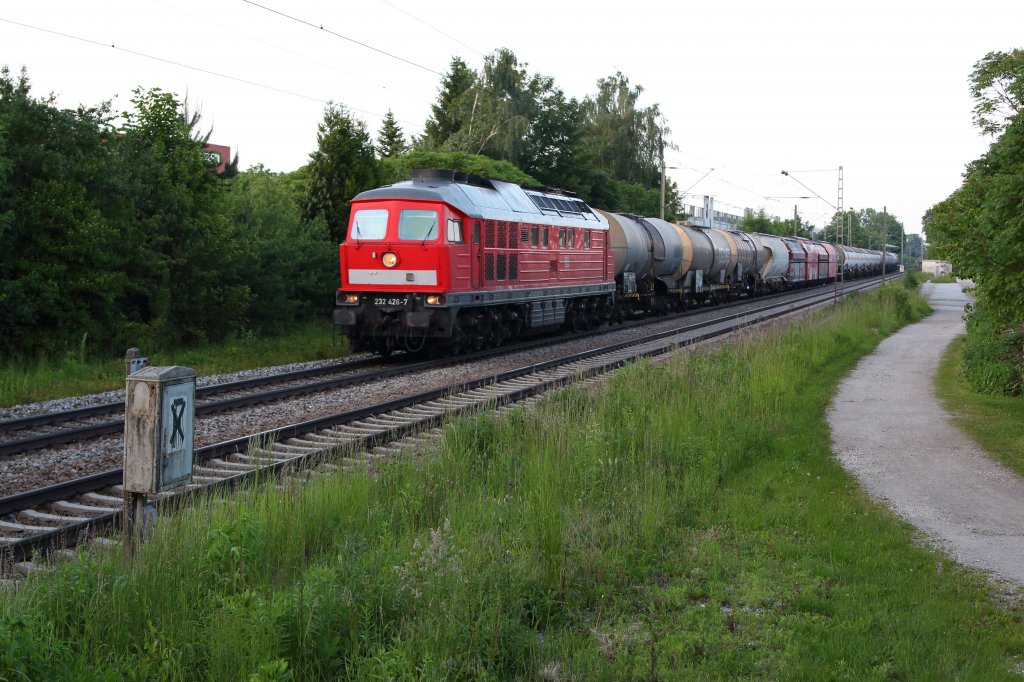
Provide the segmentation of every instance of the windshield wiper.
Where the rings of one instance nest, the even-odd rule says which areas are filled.
[[[437,226],[436,220],[428,229],[426,234],[421,242],[421,246],[424,246],[426,241],[430,238]]]

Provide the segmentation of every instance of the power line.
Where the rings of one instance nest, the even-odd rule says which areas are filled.
[[[329,69],[365,83],[379,87],[384,90],[429,104],[429,100],[412,94],[392,89],[387,86],[350,72],[340,69],[335,66],[291,50],[269,41],[243,32],[226,25],[211,21],[208,17],[200,15],[159,0],[151,0],[155,3],[178,12],[198,19],[207,24],[219,27],[243,37],[272,47],[280,51]]]
[[[250,0],[242,0],[246,3],[312,28],[318,29],[337,37],[418,68],[443,77],[444,74],[428,67],[406,59],[354,39],[326,28],[322,25],[318,25],[313,23],[271,8],[259,4]]]
[[[485,55],[471,46],[430,24],[416,16],[386,0],[380,0],[385,4],[402,13],[433,30],[443,36],[463,46],[484,58]]]
[[[112,43],[110,44],[28,24],[23,23],[0,17],[0,21],[7,23],[73,40],[111,49],[133,55],[225,79],[268,90],[325,104],[332,104],[332,100],[325,100],[321,98],[300,93],[217,72],[207,69],[117,46]],[[350,110],[382,118],[383,114],[345,105]]]
[[[200,72],[253,86],[275,91],[281,93],[326,104],[329,101],[315,97],[263,84],[197,67],[168,59],[147,54],[125,48],[117,47],[114,43],[109,44],[49,29],[23,23],[0,17],[0,21],[69,39],[109,48],[149,59]]]

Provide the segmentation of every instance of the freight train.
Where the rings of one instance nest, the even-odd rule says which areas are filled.
[[[447,171],[416,171],[412,180],[364,192],[353,199],[346,240],[339,246],[341,285],[337,290],[334,319],[356,348],[387,355],[396,350],[456,353],[496,346],[516,337],[559,330],[579,331],[649,313],[660,314],[767,292],[834,282],[839,272],[848,278],[881,273],[883,253],[813,240],[680,225],[658,219],[596,210],[572,194],[548,188],[534,188]],[[896,271],[896,255],[885,254],[885,269]]]

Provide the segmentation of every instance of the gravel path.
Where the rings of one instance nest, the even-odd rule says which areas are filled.
[[[965,329],[961,318],[967,298],[959,284],[926,284],[922,292],[929,298],[935,314],[884,340],[873,354],[862,360],[840,387],[828,413],[834,450],[845,468],[858,478],[871,494],[886,501],[900,515],[925,532],[930,540],[964,564],[1024,585],[1024,479],[994,461],[952,423],[934,393],[933,378],[944,350]]]

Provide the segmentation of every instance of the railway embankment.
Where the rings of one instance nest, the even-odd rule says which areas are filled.
[[[456,420],[433,450],[382,466],[336,475],[314,475],[308,483],[264,481],[231,495],[217,494],[164,520],[137,556],[93,548],[50,574],[33,576],[0,598],[0,676],[34,679],[128,678],[167,679],[690,679],[697,678],[1014,679],[1024,660],[1024,632],[1019,605],[994,598],[987,580],[919,542],[913,529],[864,492],[833,457],[825,413],[839,381],[889,334],[925,315],[924,303],[899,287],[887,287],[792,324],[745,332],[730,343],[691,351],[665,363],[638,362],[617,372],[601,390],[565,389],[526,409]]]
[[[874,497],[884,500],[896,513],[924,532],[928,539],[965,564],[1024,586],[1024,477],[995,460],[953,422],[953,416],[936,394],[934,379],[947,346],[964,332],[963,314],[968,298],[957,283],[931,284],[924,285],[934,314],[888,338],[843,381],[828,414],[837,456]]]

